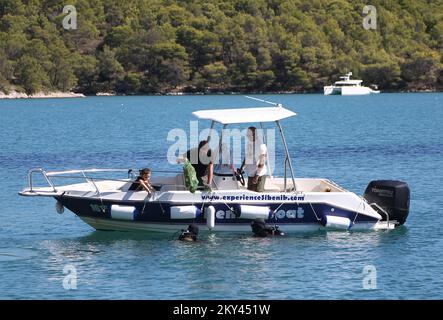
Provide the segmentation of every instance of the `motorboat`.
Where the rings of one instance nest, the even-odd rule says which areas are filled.
[[[196,224],[202,231],[221,232],[251,232],[251,223],[257,220],[264,221],[267,225],[278,226],[286,233],[324,229],[356,230],[365,229],[392,229],[405,223],[409,210],[409,188],[406,182],[389,180],[379,180],[370,182],[363,196],[347,190],[331,180],[323,178],[301,178],[295,176],[282,125],[282,121],[297,114],[279,103],[272,106],[231,109],[214,109],[194,111],[193,115],[200,121],[210,121],[211,132],[217,132],[229,126],[246,126],[252,124],[275,126],[279,143],[284,151],[284,158],[281,164],[281,177],[267,176],[264,192],[249,191],[241,180],[249,179],[240,173],[227,174],[220,176],[214,176],[214,183],[211,189],[204,189],[191,192],[187,187],[183,171],[165,172],[153,170],[154,174],[151,182],[157,189],[153,192],[128,190],[134,180],[133,169],[87,169],[60,171],[48,171],[42,168],[32,169],[28,171],[28,186],[18,193],[23,196],[51,197],[55,199],[57,212],[61,213],[67,208],[89,225],[98,230],[113,230],[159,232],[175,232],[185,228],[190,224]],[[67,180],[82,179],[68,184],[60,182]],[[107,178],[106,175],[117,175],[117,178]],[[36,176],[40,176],[40,182],[36,184]]]
[[[369,87],[361,86],[362,80],[352,79],[351,81],[352,72],[348,72],[345,76],[340,77],[341,80],[334,83],[334,85],[328,86],[324,86],[324,95],[365,95],[373,93],[380,93],[380,90],[374,90]]]

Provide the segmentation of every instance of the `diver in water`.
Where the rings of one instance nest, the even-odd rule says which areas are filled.
[[[281,231],[280,231],[278,226],[266,226],[265,220],[261,219],[256,219],[251,223],[252,233],[253,231],[255,237],[259,237],[278,236],[284,236],[285,234]]]
[[[198,240],[198,235],[199,231],[198,226],[194,224],[190,224],[187,230],[182,230],[182,231],[178,239],[178,240],[183,241],[194,242]]]

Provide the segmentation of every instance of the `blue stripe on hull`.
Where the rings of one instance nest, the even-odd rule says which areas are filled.
[[[170,219],[170,206],[188,206],[191,204],[176,204],[153,202],[113,202],[64,196],[55,198],[66,207],[80,217],[115,220],[111,218],[111,206],[115,204],[133,206],[137,209],[134,217],[134,221],[142,223],[158,223],[187,224],[191,223],[206,224],[206,220],[202,215],[195,219]],[[326,214],[348,218],[356,223],[374,223],[378,221],[374,218],[363,215],[358,215],[354,212],[334,207],[334,208],[327,204],[319,204],[290,203],[282,205],[274,204],[269,204],[270,209],[274,213],[271,218],[266,221],[269,223],[276,223],[280,225],[291,224],[319,224],[321,220]],[[221,225],[232,226],[240,224],[250,225],[251,220],[247,219],[238,219],[236,213],[240,213],[240,208],[238,204],[232,204],[233,211],[229,210],[226,204],[207,204],[206,202],[205,207],[210,205],[214,206],[216,213],[215,225]],[[198,208],[202,208],[202,203],[195,204]]]

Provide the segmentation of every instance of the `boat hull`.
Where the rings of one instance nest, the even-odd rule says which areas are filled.
[[[380,93],[380,91],[375,91],[370,88],[366,87],[343,87],[328,86],[324,87],[324,95],[343,95],[347,96],[358,95],[368,95],[372,93]]]
[[[160,223],[138,222],[130,222],[118,220],[94,218],[90,218],[84,216],[79,218],[87,224],[96,230],[111,231],[138,232],[150,232],[175,233],[180,230],[186,230],[189,224],[175,223]],[[230,232],[239,233],[251,232],[251,228],[250,223],[226,224],[218,224],[212,229],[210,231],[204,223],[196,223],[200,231],[205,232]],[[281,230],[286,233],[313,232],[321,230],[327,230],[327,228],[318,223],[277,223]],[[353,225],[352,230],[370,230],[377,229],[380,224],[376,222],[361,222]]]
[[[56,198],[58,202],[81,218],[85,223],[98,230],[138,231],[145,232],[168,232],[173,233],[187,228],[189,224],[193,223],[199,226],[201,231],[222,232],[251,232],[251,222],[255,219],[249,218],[243,219],[240,214],[242,203],[195,203],[193,204],[202,214],[191,218],[185,217],[181,219],[173,218],[173,208],[190,208],[190,203],[152,202],[105,201],[99,199],[61,196]],[[374,229],[380,219],[353,211],[348,210],[326,203],[314,203],[292,202],[290,203],[264,203],[248,204],[248,208],[257,208],[258,212],[265,208],[269,208],[269,217],[265,219],[266,223],[279,225],[281,230],[286,233],[319,230],[325,228],[325,219],[326,215],[348,219],[351,223],[349,227],[345,227],[341,229]],[[209,226],[206,211],[209,206],[214,207],[214,227]],[[116,206],[130,209],[128,215],[115,215],[112,211]]]

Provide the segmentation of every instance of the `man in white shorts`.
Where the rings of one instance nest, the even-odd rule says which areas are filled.
[[[240,170],[241,171],[245,168],[248,174],[248,190],[259,192],[263,192],[266,179],[267,169],[266,163],[267,155],[267,148],[265,144],[260,142],[257,136],[257,131],[255,127],[249,127],[247,134],[248,143],[247,141],[246,155],[241,167]]]

